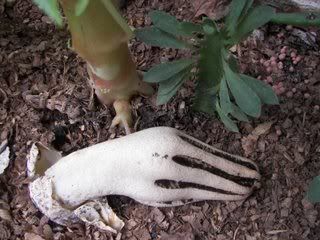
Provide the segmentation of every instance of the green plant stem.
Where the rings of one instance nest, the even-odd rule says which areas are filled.
[[[129,38],[130,38],[133,36],[133,32],[126,22],[120,14],[116,7],[114,5],[111,1],[112,0],[101,0],[104,5],[108,11],[114,19],[117,24],[121,27],[123,31],[125,31]]]
[[[320,25],[320,13],[276,13],[274,17],[272,18],[271,22],[278,24],[284,24],[296,26],[302,26],[307,27],[314,26],[319,27]]]
[[[127,44],[131,36],[132,32],[113,4],[110,0],[91,0],[85,10],[79,16],[75,12],[75,7],[78,0],[60,0],[61,5],[67,18],[72,38],[72,47],[87,63],[90,83],[91,83],[100,102],[106,105],[116,104],[117,108],[117,115],[112,125],[121,124],[125,126],[130,125],[132,122],[130,111],[129,102],[132,96],[139,93],[146,95],[152,95],[153,89],[146,83],[141,81]]]

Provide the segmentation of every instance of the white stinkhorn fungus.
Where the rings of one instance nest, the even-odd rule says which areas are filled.
[[[10,157],[9,159],[10,151],[8,145],[8,141],[6,140],[0,144],[0,174],[2,174],[9,165]]]
[[[123,228],[123,223],[113,212],[103,197],[110,195],[122,195],[130,197],[143,204],[160,207],[175,206],[205,200],[241,200],[247,198],[259,182],[260,176],[257,166],[250,160],[221,151],[206,144],[175,129],[164,127],[158,127],[145,130],[117,139],[101,143],[75,152],[58,160],[57,154],[39,144],[34,145],[28,158],[28,168],[30,176],[34,176],[38,168],[38,162],[51,160],[44,158],[52,157],[56,163],[47,169],[44,174],[30,184],[30,195],[37,207],[52,220],[63,225],[81,220],[105,230],[116,232]]]

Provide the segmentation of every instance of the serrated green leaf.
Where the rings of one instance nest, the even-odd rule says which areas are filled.
[[[178,90],[182,85],[183,84],[185,79],[190,75],[190,68],[183,71],[182,71],[171,78],[170,79],[160,83],[159,86],[157,98],[157,105],[161,105],[166,103],[175,95]]]
[[[273,18],[275,14],[275,10],[271,7],[262,5],[263,6],[258,6],[254,8],[250,9],[248,13],[237,27],[235,32],[231,37],[231,45],[233,45],[241,41],[241,39],[246,37],[254,30],[262,26],[267,23]]]
[[[230,98],[229,96],[229,92],[225,78],[222,78],[221,82],[220,87],[219,95],[221,108],[224,113],[228,114],[232,111]]]
[[[265,83],[257,79],[251,77],[247,75],[241,74],[240,76],[247,85],[258,95],[261,100],[261,102],[266,104],[275,105],[279,104],[279,101],[277,96],[273,90],[272,87]]]
[[[240,18],[241,14],[245,7],[248,1],[246,0],[232,0],[230,10],[230,12],[226,18],[226,29],[229,35],[231,36],[234,34],[237,27],[239,18]]]
[[[228,114],[223,111],[220,107],[217,101],[216,105],[216,109],[218,114],[220,118],[220,119],[226,127],[229,130],[233,132],[239,132],[239,130],[237,126],[228,116]]]
[[[165,12],[157,10],[153,10],[149,15],[153,22],[154,26],[167,33],[171,34],[175,36],[179,36],[180,34],[178,26],[180,25],[180,22],[173,16]]]
[[[173,77],[180,72],[186,69],[189,69],[190,66],[195,63],[195,61],[190,59],[182,59],[176,61],[168,62],[157,65],[151,68],[144,76],[144,81],[146,82],[153,83],[157,83],[168,80],[169,79]]]
[[[158,47],[162,47],[179,49],[190,48],[190,45],[189,45],[183,41],[178,39],[173,35],[165,32],[155,27],[145,27],[147,28],[140,29],[136,29],[135,32],[136,37],[141,41],[149,45]]]
[[[307,193],[307,197],[311,202],[315,203],[320,202],[320,176],[319,176],[315,178],[314,179],[311,183],[311,184]]]
[[[224,66],[225,76],[228,85],[231,92],[234,97],[237,104],[243,112],[244,112],[248,115],[254,117],[259,117],[261,113],[261,103],[260,99],[257,95],[242,79],[239,75],[235,73],[231,70],[229,65],[225,62],[224,61]]]
[[[243,113],[243,111],[237,106],[232,103],[231,104],[232,111],[230,113],[234,118],[240,121],[247,122],[249,122],[249,120],[245,113]]]
[[[203,32],[202,26],[200,25],[189,22],[181,22],[178,27],[179,28],[179,32],[181,36],[191,36],[195,33],[199,33]]]
[[[80,16],[86,9],[88,5],[90,0],[78,0],[75,7],[75,14],[76,16]]]
[[[54,22],[56,24],[59,26],[62,26],[62,22],[63,23],[61,14],[59,10],[59,6],[57,0],[33,0],[33,2],[51,18]]]

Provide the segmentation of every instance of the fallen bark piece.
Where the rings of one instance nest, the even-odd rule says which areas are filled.
[[[208,145],[173,128],[163,127],[158,127],[145,130],[117,139],[105,142],[77,151],[58,160],[58,154],[52,154],[53,150],[44,147],[40,144],[34,144],[28,157],[29,176],[40,176],[29,185],[31,198],[40,211],[58,224],[67,225],[81,220],[98,228],[116,233],[121,230],[124,224],[111,209],[103,197],[110,195],[121,195],[129,197],[143,204],[158,207],[171,207],[204,200],[224,200],[229,201],[245,199],[250,195],[253,189],[259,186],[260,175],[257,166],[251,161],[245,158],[229,154]],[[48,162],[48,168],[42,175],[38,175],[40,161]],[[45,159],[53,156],[53,160]]]
[[[9,157],[10,153],[10,149],[9,149],[7,140],[3,142],[2,142],[0,146],[0,174],[2,174],[9,165],[10,158]]]

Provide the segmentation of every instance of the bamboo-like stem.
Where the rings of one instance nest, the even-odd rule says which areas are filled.
[[[90,1],[84,12],[78,17],[74,11],[77,0],[61,0],[61,4],[69,23],[69,27],[72,37],[72,45],[74,49],[83,59],[87,61],[88,71],[91,83],[99,100],[104,104],[109,105],[118,100],[125,107],[120,107],[124,112],[117,112],[116,119],[119,114],[121,121],[113,121],[124,126],[132,124],[131,114],[127,112],[131,110],[127,106],[132,96],[139,93],[146,95],[151,95],[153,91],[152,87],[141,81],[137,71],[127,44],[132,35],[131,29],[122,18],[116,8],[110,0],[98,0]]]

